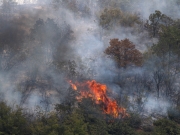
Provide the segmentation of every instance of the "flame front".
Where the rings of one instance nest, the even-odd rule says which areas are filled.
[[[107,85],[98,83],[94,80],[91,81],[87,81],[83,83],[75,82],[77,83],[72,83],[72,81],[68,81],[70,84],[72,88],[72,89],[80,91],[80,96],[78,96],[75,98],[79,101],[80,101],[84,98],[91,98],[97,104],[101,104],[102,106],[103,111],[107,114],[111,115],[116,118],[120,116],[125,117],[129,115],[126,113],[126,109],[122,107],[118,106],[117,102],[116,101],[112,99],[107,96]]]

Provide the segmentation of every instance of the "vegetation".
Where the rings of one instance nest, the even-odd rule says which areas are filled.
[[[94,4],[92,0],[83,1],[67,0],[52,0],[50,6],[45,5],[31,8],[33,11],[26,10],[26,6],[17,12],[16,10],[21,6],[11,0],[4,0],[0,12],[0,110],[0,135],[180,135],[180,82],[180,19],[172,13],[175,9],[168,10],[167,14],[162,13],[162,11],[156,10],[150,14],[148,20],[143,20],[141,9],[136,12],[133,8],[143,6],[139,4],[140,0],[99,0]],[[84,81],[89,83],[94,89],[96,80],[100,84],[108,84],[106,85],[97,85],[99,94],[94,98],[93,92],[88,92],[89,87],[83,84]],[[172,7],[180,4],[179,0],[173,1],[169,1]],[[34,107],[36,102],[40,107],[33,110],[27,107]],[[83,91],[78,89],[74,82],[83,88]],[[127,115],[123,116],[122,112],[127,112]],[[142,51],[145,45],[146,51]],[[18,102],[16,106],[14,101]],[[75,87],[74,91],[71,87]],[[121,112],[117,114],[117,110]]]
[[[125,40],[118,41],[118,39],[113,39],[110,41],[110,45],[105,51],[105,53],[111,56],[115,59],[116,62],[117,60],[118,65],[122,67],[126,67],[131,64],[135,64],[137,66],[141,66],[142,64],[142,55],[140,51],[136,49],[135,50],[135,45],[130,41],[127,39],[123,39]]]
[[[141,23],[140,19],[137,14],[132,14],[124,12],[117,8],[111,9],[107,9],[107,8],[101,13],[100,18],[100,25],[105,29],[109,29],[125,27],[134,27],[136,25]]]
[[[81,107],[77,108],[75,107],[71,113],[66,115],[62,118],[59,110],[53,111],[55,112],[45,113],[41,110],[37,110],[34,115],[30,115],[24,112],[24,110],[18,107],[14,109],[8,106],[4,102],[0,102],[0,134],[5,135],[13,134],[16,135],[33,135],[31,134],[38,135],[75,135],[73,134],[82,135],[95,135],[93,134],[102,135],[117,135],[121,134],[134,135],[144,134],[145,135],[160,135],[176,135],[180,134],[180,128],[178,124],[174,122],[167,119],[161,119],[154,122],[153,130],[151,132],[143,131],[140,126],[141,126],[141,119],[136,115],[131,115],[133,116],[122,120],[120,119],[114,119],[108,120],[97,117],[97,115],[93,114],[87,114]],[[104,115],[103,118],[108,117]]]

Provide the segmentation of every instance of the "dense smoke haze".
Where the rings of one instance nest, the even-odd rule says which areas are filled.
[[[40,1],[17,1],[16,5],[11,5],[9,1],[4,1],[1,6],[1,31],[0,40],[1,46],[0,53],[1,51],[0,92],[0,99],[7,102],[10,105],[16,104],[25,108],[34,109],[37,105],[47,110],[51,110],[55,104],[64,102],[68,97],[70,86],[66,79],[77,80],[86,79],[94,79],[101,83],[105,83],[112,91],[110,96],[114,99],[121,95],[121,103],[123,104],[123,98],[128,97],[130,102],[126,105],[127,109],[142,114],[145,112],[149,115],[153,113],[159,113],[164,115],[172,102],[162,96],[158,99],[155,93],[156,85],[152,85],[156,82],[155,74],[162,67],[157,67],[157,61],[149,59],[145,64],[140,67],[135,66],[124,68],[119,68],[114,60],[105,54],[105,50],[109,45],[110,40],[114,38],[121,40],[128,38],[141,53],[145,53],[152,45],[158,43],[158,37],[151,38],[148,32],[143,29],[144,25],[149,18],[149,15],[158,10],[170,17],[176,19],[180,17],[179,11],[180,7],[176,3],[176,1],[164,0],[137,0],[120,4],[122,7],[117,4],[114,6],[110,4],[105,6],[102,1],[95,1],[90,0],[86,1],[81,0],[75,1],[70,1]],[[134,27],[128,27],[123,25],[115,26],[115,22],[110,29],[103,28],[100,24],[100,16],[104,11],[105,8],[109,9],[118,8],[122,10],[122,12],[138,16],[142,24],[135,24]],[[138,97],[141,96],[143,103],[135,103]],[[121,0],[112,0],[112,3],[121,3]],[[143,89],[142,93],[137,92]],[[176,83],[177,79],[173,82]]]

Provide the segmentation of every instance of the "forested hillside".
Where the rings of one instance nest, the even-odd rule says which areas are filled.
[[[0,7],[0,135],[180,135],[180,0],[83,0],[2,0]]]

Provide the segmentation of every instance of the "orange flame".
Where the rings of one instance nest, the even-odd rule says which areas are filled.
[[[74,85],[70,79],[69,81],[68,81],[72,88],[72,89],[77,90],[77,88],[75,84]]]
[[[94,80],[91,81],[87,81],[83,83],[79,83],[77,82],[73,84],[72,81],[69,81],[70,85],[71,85],[72,89],[76,90],[80,90],[80,96],[76,97],[77,100],[80,101],[84,98],[91,98],[97,104],[102,104],[102,108],[105,113],[111,115],[116,118],[120,116],[124,117],[129,116],[126,112],[126,109],[122,107],[118,106],[117,102],[114,100],[108,97],[106,93],[107,91],[107,85],[98,83]]]

